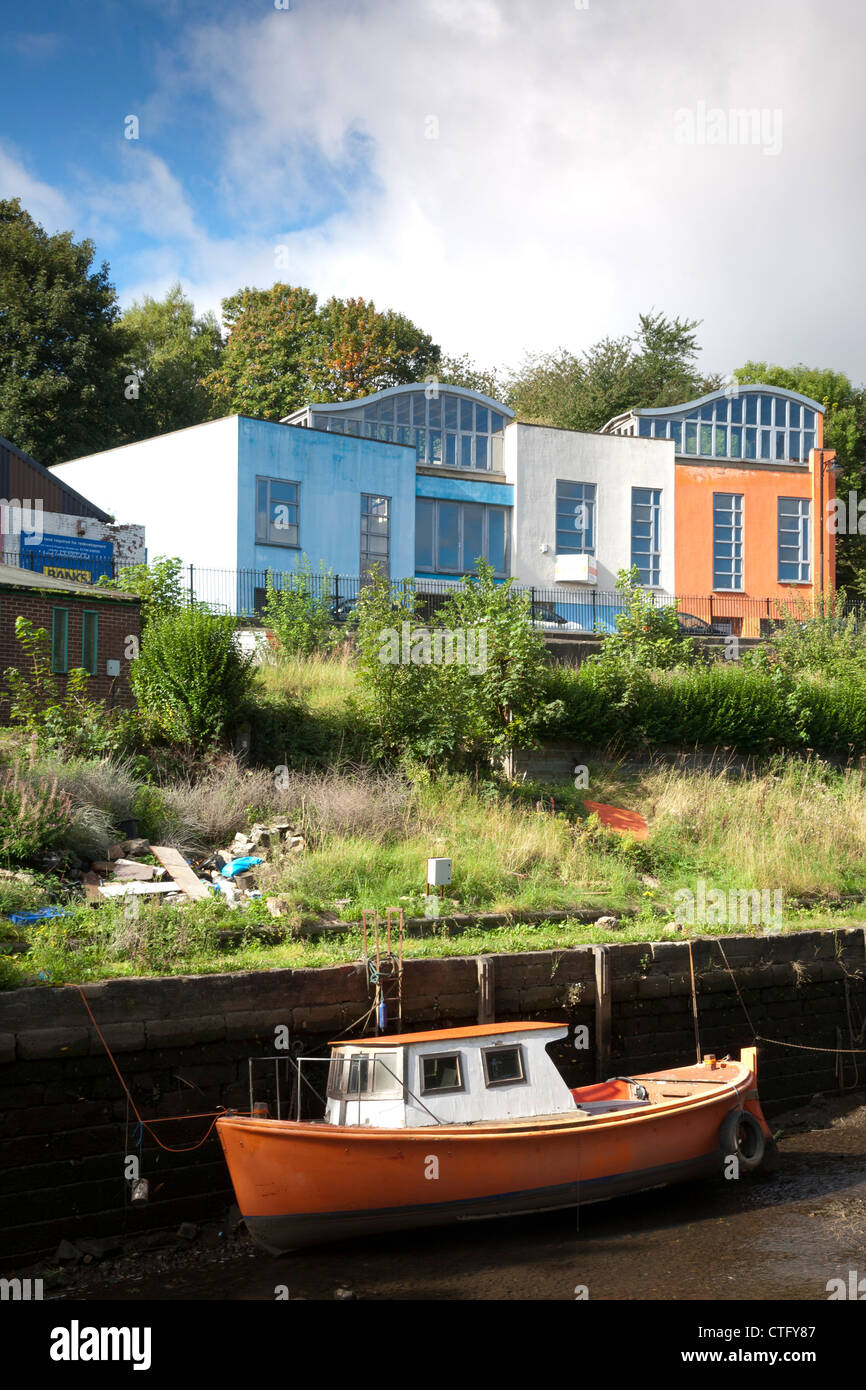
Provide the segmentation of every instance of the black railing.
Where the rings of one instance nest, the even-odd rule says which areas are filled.
[[[307,591],[313,600],[326,604],[337,624],[347,620],[356,607],[367,577],[251,568],[236,570],[187,565],[182,570],[182,589],[188,600],[254,623],[263,621],[269,582],[276,590]],[[647,592],[656,608],[677,604],[681,630],[699,635],[765,636],[788,617],[803,621],[818,617],[833,601],[809,594],[762,598],[736,594],[675,595],[660,591]],[[514,584],[511,593],[528,596],[533,620],[551,634],[574,635],[616,631],[616,617],[628,607],[628,595],[621,591],[551,588]],[[123,582],[123,569],[114,560],[51,554],[22,547],[15,551],[0,551],[0,562],[30,571],[94,582],[103,576]],[[468,581],[419,576],[392,581],[392,595],[417,621],[434,622],[445,600]],[[866,600],[837,601],[836,612],[866,624]]]
[[[336,622],[345,621],[355,608],[366,581],[363,577],[261,569],[219,570],[188,565],[184,572],[185,590],[193,597],[219,611],[260,622],[263,618],[269,582],[275,590],[307,591],[313,600],[327,604]],[[761,598],[738,594],[678,595],[652,590],[648,594],[656,608],[677,604],[681,630],[699,635],[765,636],[789,616],[804,622],[828,609],[830,600],[810,595]],[[552,633],[573,634],[616,631],[616,617],[628,608],[629,596],[621,591],[547,589],[514,583],[510,592],[528,597],[533,620]],[[419,576],[391,582],[392,596],[420,621],[434,621],[445,600],[467,582]],[[837,612],[853,615],[866,624],[866,602],[851,600],[837,604]]]

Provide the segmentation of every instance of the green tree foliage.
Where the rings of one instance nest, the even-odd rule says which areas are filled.
[[[278,284],[266,290],[246,288],[223,301],[223,318],[230,331],[220,365],[203,380],[219,413],[235,412],[275,421],[306,402],[354,399],[383,388],[422,379],[437,367],[440,352],[431,339],[400,313],[376,311],[374,304],[360,298],[344,300],[333,298],[319,307],[316,295],[304,288]]]
[[[89,756],[105,750],[112,737],[103,702],[88,698],[89,673],[82,668],[71,669],[65,677],[55,675],[51,669],[51,643],[47,629],[34,627],[31,621],[19,614],[15,623],[15,635],[22,649],[21,667],[8,667],[5,672],[5,687],[0,693],[9,702],[9,721],[20,728],[39,746],[56,750],[68,756]]]
[[[680,632],[676,604],[656,606],[652,596],[641,587],[640,575],[636,566],[629,571],[621,570],[617,573],[616,590],[625,596],[626,608],[615,615],[615,633],[606,636],[600,654],[590,659],[606,666],[637,667],[644,669],[670,669],[676,666],[693,664],[696,655],[693,641]]]
[[[825,406],[824,425],[824,448],[835,450],[841,471],[835,477],[836,494],[847,499],[848,490],[855,490],[861,499],[866,497],[866,396],[861,388],[854,387],[847,376],[829,369],[810,368],[802,364],[787,368],[762,362],[748,361],[733,374],[741,384],[755,383],[771,385],[796,391]],[[840,531],[836,536],[837,584],[849,587],[866,597],[866,514],[856,519],[863,524],[863,533],[849,534]]]
[[[237,643],[235,619],[227,615],[213,615],[198,605],[175,612],[161,611],[149,623],[138,660],[132,664],[130,679],[143,716],[150,722],[154,735],[173,745],[186,746],[198,753],[223,741],[239,723],[254,680],[252,654],[244,654]]]
[[[475,575],[440,607],[435,626],[421,623],[415,614],[419,601],[409,580],[401,590],[377,574],[359,601],[358,654],[359,713],[375,734],[376,750],[382,757],[411,757],[453,766],[488,764],[514,746],[533,744],[540,721],[552,718],[556,712],[545,698],[545,652],[543,638],[531,622],[529,599],[512,593],[512,581],[497,585],[490,566],[479,560]]]
[[[202,378],[218,368],[223,348],[222,333],[216,317],[211,313],[196,317],[194,306],[177,282],[161,301],[147,296],[124,311],[120,321],[129,373],[135,373],[139,380],[137,397],[125,399],[123,422],[125,439],[136,440],[197,424],[214,416],[214,403],[202,384]]]
[[[184,588],[183,566],[180,557],[157,557],[153,563],[122,567],[116,579],[109,579],[103,576],[97,582],[97,586],[121,592],[134,594],[140,597],[142,630],[146,631],[152,620],[161,614],[178,612],[189,604],[188,595]]]
[[[118,324],[119,310],[106,263],[93,270],[94,245],[90,240],[74,241],[71,231],[49,235],[26,213],[18,199],[0,201],[0,434],[47,465],[118,444],[124,396],[125,335]]]
[[[440,383],[444,386],[450,385],[459,386],[476,391],[491,398],[505,402],[509,387],[506,377],[499,369],[492,367],[480,367],[465,353],[460,356],[443,356],[435,373]]]
[[[263,624],[273,636],[272,646],[276,656],[307,655],[327,650],[340,635],[335,629],[334,608],[334,587],[332,575],[322,566],[318,576],[313,574],[308,559],[304,556],[302,562],[292,574],[280,576],[280,581],[276,586],[269,571],[266,576],[266,591],[262,619]]]
[[[695,330],[701,323],[651,312],[640,316],[636,335],[603,339],[578,356],[563,348],[555,352],[532,356],[511,380],[507,400],[521,420],[584,431],[598,431],[612,416],[632,408],[670,405],[691,399],[715,387],[719,380],[699,375],[696,364],[699,349]]]

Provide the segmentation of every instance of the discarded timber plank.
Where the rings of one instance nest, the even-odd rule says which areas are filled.
[[[171,876],[178,888],[192,899],[203,899],[210,896],[210,891],[200,880],[176,848],[151,845],[151,851]]]
[[[91,885],[86,885],[86,896],[91,900],[96,900],[100,897],[118,897],[130,894],[178,894],[182,891],[178,884],[172,881],[152,882],[146,882],[135,880],[103,884],[98,887]]]

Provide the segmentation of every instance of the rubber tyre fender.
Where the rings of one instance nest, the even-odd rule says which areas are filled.
[[[764,1159],[766,1144],[765,1136],[757,1119],[748,1110],[730,1110],[720,1128],[720,1146],[725,1157],[736,1154],[741,1172],[751,1172],[758,1168]],[[745,1137],[740,1131],[745,1131]]]

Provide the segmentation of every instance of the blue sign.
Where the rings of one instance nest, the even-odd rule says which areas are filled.
[[[33,532],[21,532],[21,564],[23,568],[54,577],[81,583],[94,583],[102,576],[113,577],[113,542],[74,536]],[[33,543],[38,536],[38,544]]]

